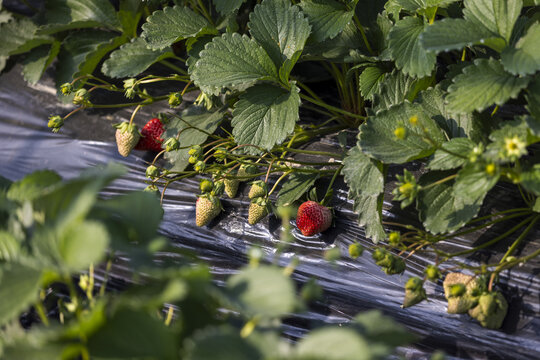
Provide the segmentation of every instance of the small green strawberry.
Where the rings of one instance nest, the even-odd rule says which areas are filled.
[[[138,129],[136,125],[127,123],[128,122],[123,122],[118,124],[112,125],[117,129],[115,134],[118,151],[122,156],[127,157],[136,145],[140,138],[140,134]]]
[[[261,180],[258,180],[253,182],[249,191],[249,198],[252,199],[259,197],[265,197],[267,194],[267,187],[265,182]]]
[[[211,181],[207,179],[202,179],[199,185],[200,189],[203,193],[208,193],[212,191],[214,187],[214,183]]]
[[[221,212],[221,204],[219,198],[210,194],[205,194],[200,196],[199,196],[196,202],[196,225],[201,227],[206,225],[213,219]]]
[[[257,173],[257,169],[256,166],[249,164],[251,165],[241,165],[238,170],[237,175],[237,177],[241,177],[240,178],[249,176]],[[245,181],[248,179],[240,179],[240,181]]]
[[[250,203],[250,206],[248,212],[248,222],[250,225],[254,225],[264,218],[268,213],[268,205],[265,199],[259,197]]]
[[[225,191],[229,198],[233,198],[236,196],[240,183],[240,181],[236,179],[224,179]]]

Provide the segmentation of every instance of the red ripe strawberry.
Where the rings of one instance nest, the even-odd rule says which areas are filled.
[[[328,208],[314,201],[305,201],[298,209],[296,223],[297,226],[304,236],[311,236],[327,230],[331,226],[332,220],[332,213]]]
[[[142,136],[137,145],[134,149],[141,150],[146,150],[150,151],[159,152],[162,150],[162,144],[164,140],[161,137],[164,131],[163,123],[157,118],[153,118],[145,124],[141,131]]]

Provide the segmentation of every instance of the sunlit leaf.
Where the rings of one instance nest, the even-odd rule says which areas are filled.
[[[146,23],[142,25],[143,31],[142,36],[146,41],[149,47],[156,50],[165,48],[171,45],[176,41],[195,36],[204,29],[210,26],[207,20],[187,7],[173,6],[175,7],[166,7],[162,10],[155,11],[152,15],[148,17]]]
[[[441,130],[434,120],[425,114],[420,105],[406,102],[402,104],[377,113],[375,117],[371,117],[360,128],[359,144],[363,152],[371,157],[386,163],[402,163],[431,155],[435,150],[437,145],[445,141],[445,139]],[[403,129],[403,137],[397,136],[395,133],[398,128]],[[417,123],[413,125],[409,120],[412,116],[417,118]],[[425,141],[427,133],[433,143]]]
[[[122,45],[119,49],[114,51],[107,60],[103,63],[102,72],[106,75],[115,78],[129,77],[138,75],[153,64],[160,61],[175,56],[170,48],[166,48],[162,50],[153,50],[148,48],[146,42],[140,38],[136,38],[129,43]]]
[[[476,59],[473,64],[463,69],[463,73],[455,77],[452,84],[448,89],[449,94],[446,98],[450,109],[457,112],[471,112],[475,110],[480,111],[494,104],[501,105],[510,99],[516,97],[523,88],[525,88],[531,79],[526,77],[520,78],[506,72],[499,61],[492,59]]]
[[[271,59],[262,47],[253,40],[244,35],[243,37],[237,33],[231,34],[227,33],[219,37],[214,38],[212,42],[208,43],[203,51],[200,52],[200,58],[197,62],[192,72],[192,79],[205,93],[218,95],[222,88],[229,88],[233,89],[241,87],[245,88],[256,83],[258,80],[270,80],[278,78],[277,70]]]
[[[392,57],[395,61],[398,68],[402,70],[406,74],[416,77],[423,77],[431,74],[435,66],[436,55],[427,51],[420,45],[419,36],[424,30],[426,26],[422,18],[412,17],[406,17],[396,23],[389,34],[389,47]]]
[[[287,59],[291,60],[296,53],[303,50],[306,41],[310,33],[310,26],[308,21],[300,11],[297,6],[291,6],[289,1],[282,0],[271,1],[267,0],[256,6],[254,10],[250,15],[250,20],[249,24],[251,36],[267,51],[277,68]]]
[[[246,269],[241,272],[230,277],[227,282],[227,288],[232,300],[242,311],[247,316],[257,315],[263,317],[279,317],[291,312],[294,308],[296,300],[292,280],[287,276],[283,272],[280,268],[265,266],[254,268]]]
[[[34,302],[38,299],[38,291],[40,287],[41,271],[35,269],[22,264],[12,263],[7,264],[5,263],[0,265],[0,297],[3,301],[0,301],[0,326],[2,326],[19,315],[22,311],[26,310]]]
[[[299,5],[301,6],[303,11],[307,16],[312,27],[312,36],[314,41],[319,42],[329,38],[331,39],[338,35],[352,19],[354,12],[347,9],[345,5],[334,0],[302,0]]]
[[[524,75],[533,74],[540,69],[540,46],[538,46],[538,41],[540,38],[540,22],[536,22],[530,27],[525,35],[519,40],[514,48],[509,47],[504,50],[501,55],[501,60],[505,70],[515,75]]]
[[[276,144],[278,144],[285,140],[286,136],[292,132],[299,117],[298,110],[299,112],[300,98],[296,86],[293,86],[290,91],[284,90],[275,86],[266,84],[261,84],[247,90],[236,104],[234,109],[232,122],[235,141],[239,144],[252,144],[263,148],[269,150]],[[250,153],[255,153],[259,151],[252,147],[246,147],[245,150]]]

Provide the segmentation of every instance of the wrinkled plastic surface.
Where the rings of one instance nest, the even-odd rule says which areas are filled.
[[[501,331],[487,330],[466,315],[450,315],[446,313],[446,302],[443,295],[442,283],[425,283],[429,300],[411,308],[401,310],[405,283],[409,276],[420,276],[425,264],[434,262],[432,258],[414,254],[408,259],[406,272],[402,275],[387,276],[374,263],[368,250],[356,261],[347,256],[348,245],[356,241],[369,248],[372,242],[365,239],[363,229],[357,226],[343,185],[337,184],[333,206],[337,214],[334,228],[319,237],[306,238],[295,231],[296,240],[278,260],[281,265],[287,265],[295,254],[301,261],[293,276],[301,284],[311,277],[316,277],[325,290],[324,299],[314,305],[306,312],[286,320],[284,330],[292,338],[301,337],[306,330],[322,323],[346,323],[358,312],[369,309],[380,309],[420,336],[421,340],[411,347],[399,349],[399,355],[413,359],[429,358],[434,349],[443,349],[451,358],[502,359],[540,359],[540,263],[538,259],[520,268],[502,274],[501,286],[510,305],[509,313]],[[129,168],[129,173],[108,188],[106,194],[111,195],[144,188],[144,171],[150,158],[147,153],[134,151],[127,159],[117,153],[111,123],[129,119],[128,110],[79,113],[69,120],[59,134],[53,134],[46,126],[49,114],[65,114],[73,107],[58,102],[52,80],[47,77],[36,86],[26,86],[16,68],[0,77],[0,175],[15,180],[37,169],[54,169],[66,178],[74,177],[84,168],[112,161],[120,162]],[[249,200],[245,194],[236,199],[223,201],[225,211],[207,227],[195,227],[195,195],[198,191],[198,180],[189,179],[171,185],[166,192],[163,205],[165,213],[161,231],[175,246],[195,251],[200,258],[209,262],[218,282],[247,263],[246,250],[253,245],[260,246],[270,260],[279,242],[280,224],[276,218],[270,217],[253,227],[246,223]],[[508,208],[520,200],[513,194],[499,188],[489,194],[486,201],[490,207],[497,209]],[[390,202],[389,195],[384,208],[385,220],[416,224],[416,215],[400,209]],[[509,241],[466,261],[492,260],[505,251]],[[447,246],[455,251],[469,248],[476,237],[453,239]],[[343,257],[333,264],[324,261],[324,250],[339,246]],[[532,232],[526,245],[527,253],[540,248],[540,232],[538,228]],[[129,281],[130,270],[117,263],[112,280]],[[141,123],[159,108],[144,108],[136,118]],[[336,145],[332,139],[325,139],[315,146],[328,148]],[[502,229],[494,229],[485,233],[479,242],[495,236]]]

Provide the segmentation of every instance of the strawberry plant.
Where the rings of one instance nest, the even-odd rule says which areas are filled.
[[[228,278],[224,286],[218,287],[213,283],[209,267],[188,254],[180,254],[178,262],[152,261],[159,251],[177,252],[157,232],[162,213],[158,197],[146,192],[133,192],[107,199],[98,198],[98,192],[127,171],[119,165],[109,165],[89,170],[66,182],[55,172],[48,170],[37,171],[15,182],[0,177],[0,296],[0,358],[5,359],[228,359],[325,359],[334,351],[336,338],[344,342],[336,359],[347,360],[361,354],[364,359],[379,359],[392,353],[395,347],[411,341],[413,337],[403,328],[376,310],[360,314],[347,326],[328,326],[317,328],[295,344],[279,338],[281,319],[295,311],[300,311],[322,291],[316,283],[307,283],[298,296],[288,273],[276,266],[260,263],[254,255],[249,265]],[[121,254],[129,261],[120,266],[127,266],[136,273],[145,273],[144,278],[133,276],[121,291],[109,286],[110,277],[114,276],[115,254]]]
[[[49,2],[31,18],[7,13],[0,26],[0,64],[20,60],[25,78],[34,83],[55,58],[59,93],[77,106],[70,114],[50,116],[49,125],[56,133],[68,119],[82,109],[132,107],[131,127],[139,108],[162,102],[170,108],[164,130],[156,137],[164,144],[150,165],[148,187],[161,189],[162,197],[170,183],[200,175],[213,183],[197,201],[197,225],[203,225],[220,216],[219,196],[225,191],[230,198],[236,196],[241,182],[253,181],[248,223],[255,224],[270,212],[308,200],[330,205],[336,179],[342,175],[360,225],[374,244],[372,258],[389,275],[403,273],[407,258],[415,253],[435,255],[423,278],[411,278],[405,289],[404,307],[414,305],[428,297],[423,287],[424,281],[437,281],[443,275],[466,270],[474,277],[474,287],[464,292],[457,291],[470,284],[456,283],[456,293],[448,292],[449,310],[457,298],[483,326],[499,327],[507,309],[496,284],[504,271],[540,256],[536,250],[516,255],[540,219],[540,168],[537,161],[540,136],[540,56],[538,49],[540,4],[535,0],[380,0],[146,1],[121,0],[116,8],[106,0],[57,0]],[[486,242],[463,251],[448,250],[443,245],[463,235],[475,233],[518,219],[517,223]],[[515,207],[496,211],[483,204],[488,192],[504,182],[506,191],[520,193]],[[468,264],[462,257],[510,238],[513,242],[497,262]],[[396,223],[383,218],[383,209],[392,205],[383,195],[393,189],[393,201],[417,214],[418,225]],[[305,147],[326,137],[336,138],[340,145],[329,152]],[[124,93],[125,101],[115,104],[98,102],[97,92]],[[327,229],[331,223],[325,207],[323,218],[307,236]],[[134,140],[120,137],[119,150],[127,156]],[[174,92],[165,92],[157,84],[175,84]],[[296,221],[303,234],[304,216]],[[197,94],[194,103],[186,100],[190,93]],[[326,184],[325,194],[316,193]]]

